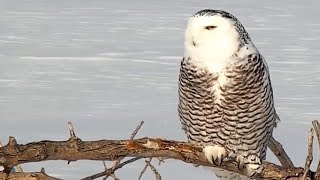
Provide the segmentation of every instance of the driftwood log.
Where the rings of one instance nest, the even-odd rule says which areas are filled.
[[[64,160],[68,161],[87,160],[100,160],[113,161],[121,159],[125,157],[133,157],[123,163],[117,162],[114,167],[95,175],[83,179],[92,179],[104,176],[111,176],[118,169],[127,164],[143,158],[147,158],[158,157],[166,159],[173,159],[180,160],[187,163],[204,166],[215,167],[214,165],[209,163],[202,152],[202,148],[196,146],[185,142],[148,138],[121,140],[112,140],[82,141],[78,136],[77,138],[71,126],[70,131],[70,139],[66,141],[47,141],[33,142],[26,144],[17,144],[15,137],[10,137],[8,144],[0,148],[0,164],[4,169],[0,174],[0,179],[50,179],[58,179],[46,175],[44,171],[36,173],[24,173],[26,172],[12,173],[11,171],[14,166],[25,163],[36,162],[51,160]],[[307,179],[316,179],[316,173],[309,170],[305,173],[305,169],[309,169],[311,162],[309,163],[309,167],[293,167],[293,164],[288,157],[283,157],[283,149],[279,146],[275,145],[276,141],[272,140],[274,147],[269,147],[276,155],[282,164],[282,166],[265,161],[264,163],[264,172],[254,177],[256,179],[292,179],[290,180],[302,179],[305,174]],[[227,161],[222,163],[220,168],[241,174],[235,161]],[[152,168],[149,160],[145,162]],[[319,127],[319,122],[314,123]],[[154,168],[154,173],[158,173]],[[160,174],[157,179],[161,179]]]

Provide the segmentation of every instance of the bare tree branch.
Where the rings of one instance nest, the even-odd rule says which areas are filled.
[[[114,168],[110,168],[103,172],[95,174],[96,175],[89,176],[82,179],[80,180],[91,180],[104,176],[109,176],[114,173],[117,169],[119,169],[128,164],[136,161],[140,159],[142,159],[142,157],[136,157],[131,159],[130,159],[124,162],[119,164]]]
[[[268,146],[278,159],[283,167],[288,168],[293,168],[294,166],[293,162],[291,160],[283,148],[281,144],[272,137],[271,136]]]
[[[150,161],[146,160],[145,161],[145,162],[151,169],[154,173],[156,178],[156,180],[161,180],[161,176],[154,166],[152,165]]]
[[[75,138],[76,137],[73,126],[71,122],[68,122],[68,126],[70,137],[71,138]]]
[[[187,163],[196,164],[203,166],[215,166],[209,163],[202,153],[202,148],[183,142],[164,140],[159,139],[145,138],[133,140],[110,140],[88,141],[82,141],[78,137],[76,141],[72,140],[64,141],[46,141],[34,142],[23,145],[12,143],[16,141],[12,137],[9,143],[0,149],[0,166],[11,167],[21,164],[31,162],[36,162],[50,160],[65,160],[69,161],[82,160],[105,160],[112,161],[117,159],[120,157],[133,157],[140,158],[161,157],[182,160]],[[304,172],[303,168],[285,168],[268,162],[264,162],[265,169],[263,173],[256,177],[260,179],[281,179],[285,177],[289,177],[292,179],[297,179],[302,178]],[[227,161],[222,163],[221,168],[234,172],[241,173],[238,169],[237,164],[233,161]],[[313,175],[309,173],[308,175]]]
[[[305,171],[303,176],[303,180],[306,180],[307,176],[307,175],[309,172],[311,164],[313,160],[313,137],[314,139],[313,132],[313,128],[311,128],[309,132],[308,139],[308,153],[306,158],[305,167]]]
[[[141,128],[144,123],[144,121],[141,121],[140,123],[136,128],[131,135],[130,140],[133,140],[136,135]]]
[[[318,141],[319,149],[320,151],[320,125],[318,121],[315,120],[312,122],[314,130],[316,134],[316,135]],[[320,179],[320,162],[319,160],[317,167],[315,178],[318,179]],[[319,156],[320,158],[320,153]]]
[[[29,173],[23,172],[14,172],[16,173],[11,173],[8,175],[4,173],[0,173],[0,179],[3,180],[61,180],[63,179],[56,178],[49,176],[46,174],[42,172],[33,172]]]
[[[174,141],[161,139],[144,138],[132,140],[144,122],[141,122],[132,134],[130,140],[114,140],[82,141],[78,136],[77,138],[72,125],[69,121],[68,125],[70,136],[69,140],[65,141],[47,141],[33,142],[23,145],[17,143],[15,138],[9,136],[9,141],[7,145],[0,148],[0,167],[4,166],[4,170],[0,174],[0,179],[29,179],[52,180],[58,180],[45,174],[44,169],[39,173],[26,173],[22,172],[18,173],[12,173],[11,170],[14,166],[25,163],[52,160],[64,160],[68,161],[85,160],[104,160],[111,161],[118,160],[112,168],[107,169],[103,172],[84,178],[85,179],[93,179],[104,176],[108,177],[113,175],[116,170],[128,164],[143,158],[150,158],[146,163],[156,175],[156,179],[161,179],[161,176],[150,162],[153,157],[158,158],[175,159],[196,165],[216,167],[208,162],[203,153],[202,148],[185,142]],[[310,131],[308,141],[308,154],[306,162],[305,169],[298,167],[293,167],[293,163],[283,149],[281,144],[272,138],[270,142],[269,147],[278,158],[283,167],[266,161],[263,162],[264,166],[264,171],[260,174],[254,177],[254,179],[288,179],[292,180],[305,178],[312,180],[318,179],[319,175],[319,165],[316,173],[309,170],[313,157],[312,152],[313,130],[316,132],[319,143],[320,135],[320,126],[318,121],[313,121],[313,127]],[[241,174],[235,161],[230,160],[222,163],[220,168]],[[126,157],[134,157],[122,163],[119,161]],[[118,179],[115,175],[113,179]]]
[[[138,180],[140,180],[141,179],[143,175],[146,171],[148,167],[148,164],[145,164],[144,168],[141,170]],[[149,157],[149,162],[153,161],[152,160],[152,156],[150,159]]]

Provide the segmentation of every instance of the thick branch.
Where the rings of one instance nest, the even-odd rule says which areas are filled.
[[[0,179],[2,180],[6,179],[4,180],[63,180],[49,176],[42,172],[34,172],[30,173],[22,172],[18,172],[16,173],[11,173],[8,175],[4,173],[0,173]]]
[[[45,141],[29,143],[25,145],[20,145],[16,143],[15,139],[11,137],[9,143],[0,149],[0,166],[8,167],[12,167],[22,163],[35,162],[50,160],[65,160],[69,161],[84,160],[106,160],[110,161],[118,159],[120,157],[161,157],[175,159],[194,164],[205,166],[214,166],[207,161],[202,152],[202,148],[194,146],[184,142],[145,138],[133,140],[110,140],[88,141],[83,141],[77,138],[72,138],[68,141]],[[268,162],[264,162],[265,168],[263,173],[259,175],[258,179],[284,179],[282,178],[299,179],[302,177],[304,172],[303,168],[285,168]],[[223,162],[221,168],[234,172],[240,173],[235,162],[231,161]],[[313,176],[313,173],[308,173],[308,176]]]

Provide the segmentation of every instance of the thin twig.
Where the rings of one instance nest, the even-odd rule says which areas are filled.
[[[112,167],[113,169],[118,165],[120,164],[121,160],[125,159],[122,157],[114,161],[114,165]]]
[[[105,170],[107,170],[108,169],[104,160],[103,163]]]
[[[164,158],[160,157],[157,157],[157,158],[159,162],[158,161],[158,166],[159,166],[163,163],[165,163]]]
[[[319,148],[319,153],[320,151],[320,125],[318,121],[316,120],[315,120],[312,122],[313,126],[313,127],[315,131],[318,142]],[[315,178],[316,179],[320,179],[320,162],[319,160],[317,167]],[[319,156],[320,158],[320,155]]]
[[[148,164],[148,165],[154,173],[156,177],[156,180],[161,180],[161,176],[154,166],[150,163],[150,161],[145,160],[146,164]]]
[[[120,164],[121,160],[125,159],[124,158],[121,158],[117,159],[115,162],[114,160],[114,165],[109,169],[112,169],[113,172],[110,176],[114,178],[116,180],[118,179],[114,173],[116,167]],[[105,176],[106,180],[109,176],[107,175]],[[106,171],[108,170],[107,168]]]
[[[76,137],[73,126],[71,122],[68,122],[68,127],[70,135],[71,138],[75,138]]]
[[[272,152],[273,152],[280,162],[283,167],[288,168],[294,168],[294,164],[293,163],[283,148],[283,146],[277,141],[272,137],[271,136],[268,146]]]
[[[141,171],[138,179],[139,180],[141,179],[143,175],[146,171],[149,165],[146,163],[144,167]],[[160,164],[165,162],[162,157],[157,157],[158,161],[159,159],[158,166],[162,165]],[[151,158],[153,157],[149,158],[148,162],[150,162],[150,164],[153,158]]]
[[[133,137],[135,137],[137,133],[141,128],[144,123],[144,121],[141,121],[140,124],[139,124],[131,135],[131,139],[130,137],[131,140],[135,138]]]
[[[121,180],[113,173],[109,176],[111,177],[115,180]]]
[[[148,166],[147,162],[144,167],[140,173],[138,180],[140,180],[145,172],[146,172]],[[153,161],[152,160],[152,156],[150,159],[149,157],[149,162]]]
[[[91,180],[102,177],[103,176],[109,175],[107,176],[109,176],[114,173],[115,170],[119,169],[128,164],[138,160],[143,158],[141,157],[135,157],[123,162],[116,166],[114,170],[110,168],[106,171],[101,172],[91,176],[86,177],[80,180]]]
[[[313,159],[313,151],[312,153],[313,149],[313,128],[311,128],[309,132],[308,139],[308,153],[306,159],[305,167],[305,171],[303,176],[303,180],[306,180],[307,175],[310,169],[311,164]]]
[[[105,171],[107,171],[108,168],[107,167],[105,161],[102,161],[104,166]],[[105,180],[109,177],[104,177],[103,180]]]

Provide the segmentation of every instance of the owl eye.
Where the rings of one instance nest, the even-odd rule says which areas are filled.
[[[216,26],[207,26],[204,28],[208,30],[212,30],[218,27]]]

